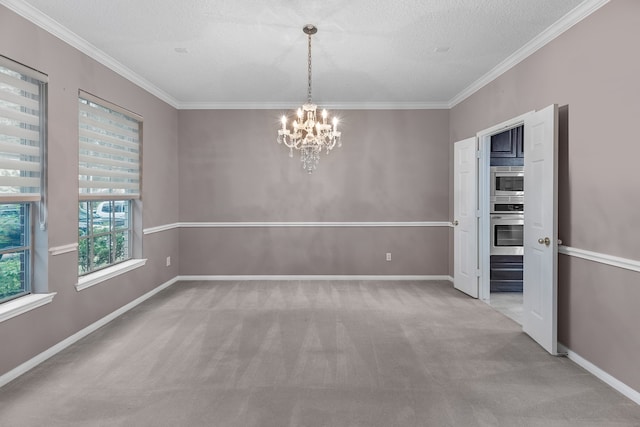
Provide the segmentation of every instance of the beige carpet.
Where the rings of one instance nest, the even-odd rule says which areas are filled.
[[[231,427],[460,426],[640,426],[640,407],[566,359],[550,356],[522,332],[517,324],[485,304],[455,291],[448,282],[194,282],[178,283],[0,389],[0,426],[212,426]]]

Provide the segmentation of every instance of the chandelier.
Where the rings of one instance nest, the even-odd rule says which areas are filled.
[[[287,116],[281,116],[282,128],[278,130],[277,142],[289,148],[289,157],[293,157],[293,149],[300,150],[303,169],[311,174],[316,168],[319,162],[320,154],[323,148],[328,152],[336,146],[341,147],[341,132],[337,131],[338,119],[334,117],[331,124],[327,124],[328,113],[326,109],[322,111],[321,121],[316,117],[317,106],[312,103],[312,87],[311,36],[317,32],[317,28],[313,25],[309,24],[303,27],[303,31],[308,37],[308,86],[307,103],[297,110],[296,117],[293,121],[291,129],[287,128]]]

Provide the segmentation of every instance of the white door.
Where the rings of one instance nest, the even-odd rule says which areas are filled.
[[[478,229],[476,212],[477,208],[477,159],[476,155],[477,149],[477,141],[474,137],[454,143],[454,275],[454,287],[459,290],[473,297],[478,299],[478,248],[477,237]]]
[[[551,354],[557,354],[557,133],[557,105],[552,105],[544,109],[531,114],[525,120],[524,142],[525,162],[525,187],[524,266],[523,303],[523,330]]]

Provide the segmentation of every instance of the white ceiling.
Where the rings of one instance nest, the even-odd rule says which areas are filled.
[[[267,108],[296,106],[307,99],[307,39],[301,28],[309,22],[320,30],[313,37],[313,100],[323,106],[347,108],[417,108],[450,107],[606,2],[601,0],[210,0],[1,0],[0,2],[119,72],[178,108]]]

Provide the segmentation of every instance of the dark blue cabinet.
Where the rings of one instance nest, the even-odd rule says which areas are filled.
[[[520,126],[492,136],[491,141],[490,154],[491,160],[490,162],[491,166],[523,166],[524,164],[523,126]]]

